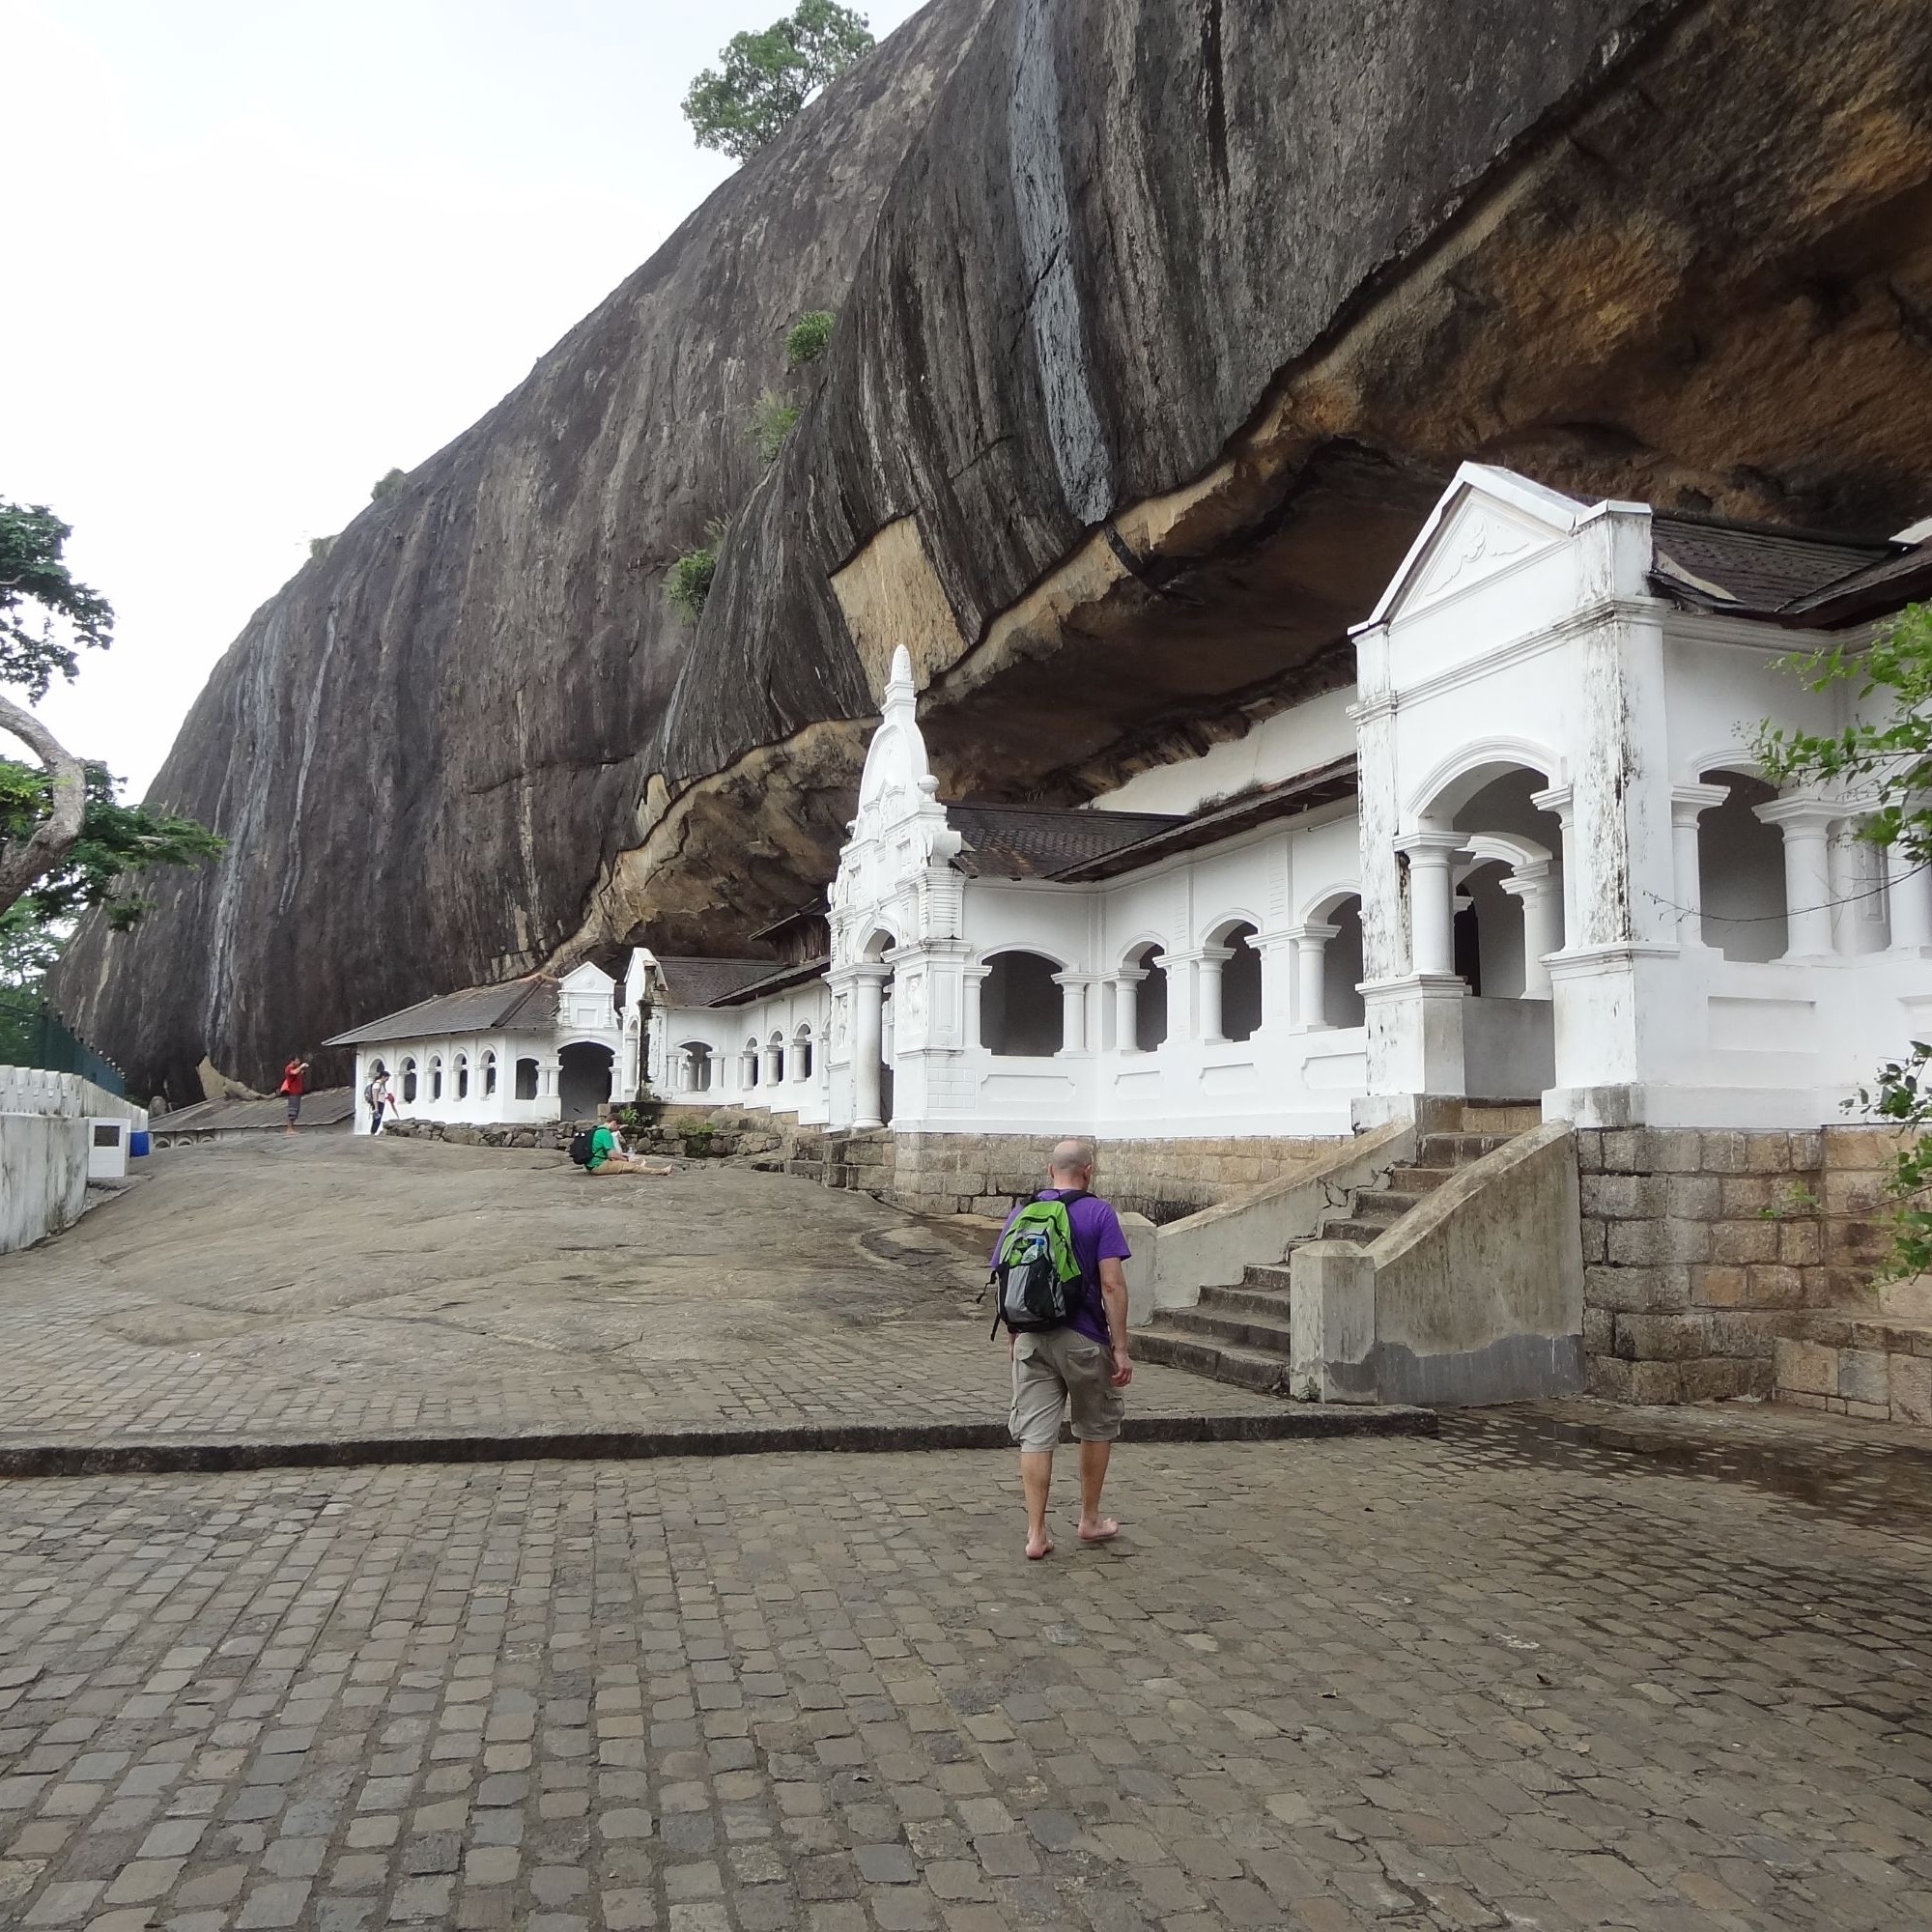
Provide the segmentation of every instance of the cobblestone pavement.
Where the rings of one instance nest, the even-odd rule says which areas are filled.
[[[1010,1395],[1005,1349],[988,1342],[981,1260],[945,1233],[859,1195],[830,1192],[804,1180],[699,1164],[668,1179],[588,1178],[556,1155],[319,1134],[178,1150],[155,1155],[148,1179],[48,1246],[0,1260],[9,1346],[0,1354],[0,1446],[30,1441],[344,1437],[1003,1420]],[[1171,1369],[1137,1367],[1130,1410],[1140,1415],[1279,1413],[1280,1405]]]
[[[1455,1428],[1442,1438],[1123,1451],[1117,1469],[1124,1540],[1027,1565],[1009,1456],[797,1457],[37,1482],[0,1486],[0,1920],[117,1932],[431,1924],[555,1932],[977,1932],[1046,1924],[1113,1932],[1246,1927],[1898,1927],[1932,1923],[1932,1516],[1875,1530],[1745,1484],[1663,1472],[1658,1460]]]

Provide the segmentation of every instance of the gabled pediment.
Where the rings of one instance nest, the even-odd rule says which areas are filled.
[[[1432,513],[1368,621],[1377,625],[1441,602],[1569,540],[1594,508],[1507,470],[1486,465],[1464,464]]]

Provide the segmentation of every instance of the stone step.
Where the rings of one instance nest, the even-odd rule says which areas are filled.
[[[1461,1109],[1461,1125],[1464,1132],[1512,1136],[1534,1129],[1543,1123],[1542,1108],[1540,1100],[1463,1102]]]
[[[1189,1335],[1278,1354],[1286,1358],[1293,1350],[1287,1306],[1277,1306],[1270,1317],[1260,1319],[1216,1308],[1199,1305],[1195,1307],[1166,1310],[1160,1315],[1160,1322]]]
[[[1286,1266],[1253,1264],[1244,1266],[1239,1287],[1286,1294],[1290,1286],[1290,1272]]]
[[[1147,1328],[1131,1332],[1129,1340],[1130,1354],[1136,1360],[1181,1368],[1261,1393],[1286,1395],[1289,1391],[1289,1363],[1283,1356],[1266,1351],[1192,1336],[1158,1322]]]
[[[1411,1191],[1393,1187],[1382,1190],[1362,1190],[1355,1196],[1354,1210],[1356,1214],[1392,1221],[1399,1219],[1422,1202],[1434,1188]]]
[[[1367,1215],[1359,1212],[1347,1218],[1331,1218],[1323,1222],[1318,1239],[1348,1242],[1367,1246],[1391,1230],[1399,1217]]]
[[[1424,1137],[1419,1150],[1423,1164],[1432,1168],[1447,1166],[1452,1168],[1467,1165],[1496,1151],[1515,1136],[1508,1133],[1497,1134],[1455,1132],[1430,1134]]]
[[[1200,1291],[1200,1307],[1244,1320],[1258,1320],[1264,1322],[1283,1322],[1288,1320],[1289,1304],[1286,1269],[1270,1271],[1280,1275],[1283,1286],[1277,1289],[1261,1289],[1242,1286],[1209,1285]]]

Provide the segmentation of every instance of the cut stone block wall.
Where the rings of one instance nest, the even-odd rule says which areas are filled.
[[[1044,1168],[1053,1141],[1048,1136],[906,1134],[834,1140],[834,1162],[845,1158],[852,1179],[843,1183],[881,1193],[898,1207],[923,1213],[974,1212],[1004,1216],[1015,1201],[1045,1184]],[[1122,1210],[1143,1213],[1158,1226],[1222,1202],[1291,1171],[1337,1143],[1321,1137],[1228,1137],[1212,1139],[1104,1139],[1098,1142],[1097,1188]]]
[[[1613,1399],[1663,1403],[1774,1393],[1776,1348],[1818,1311],[1879,1311],[1872,1276],[1888,1243],[1880,1178],[1899,1141],[1890,1129],[1835,1126],[1802,1132],[1589,1129],[1577,1132],[1585,1282],[1584,1340],[1591,1392]]]

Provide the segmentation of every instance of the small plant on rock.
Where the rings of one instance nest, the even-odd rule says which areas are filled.
[[[719,554],[727,526],[725,520],[717,518],[707,527],[705,544],[685,553],[673,561],[666,575],[665,595],[673,609],[695,624],[701,616],[715,575]]]
[[[802,413],[801,406],[788,401],[772,389],[768,388],[761,392],[752,412],[750,432],[764,462],[768,465],[776,461],[786,440]]]
[[[818,359],[830,342],[836,322],[835,313],[828,311],[810,311],[803,314],[795,321],[785,335],[786,368],[794,371]]]

